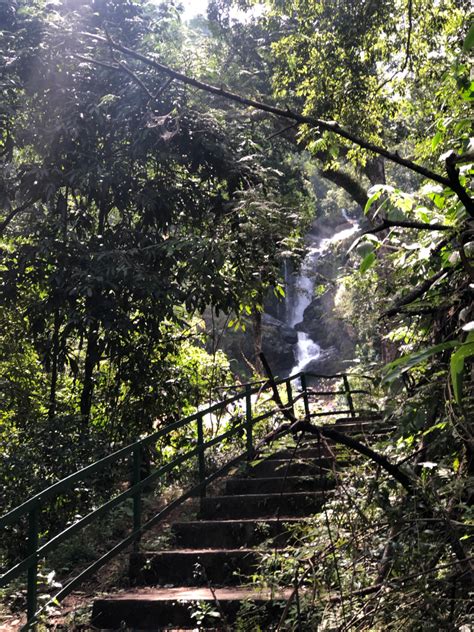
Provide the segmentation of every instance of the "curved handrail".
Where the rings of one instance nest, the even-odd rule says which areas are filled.
[[[60,480],[13,509],[0,518],[0,528],[16,523],[23,515],[28,514],[28,555],[0,576],[0,588],[6,585],[26,571],[28,575],[27,588],[27,623],[21,630],[30,629],[35,626],[38,617],[48,604],[37,610],[37,575],[38,561],[82,529],[129,499],[133,499],[133,531],[77,576],[52,599],[58,601],[67,595],[83,580],[131,544],[137,544],[141,536],[180,504],[198,493],[204,497],[207,485],[227,471],[236,463],[245,458],[253,458],[253,428],[255,424],[274,415],[278,408],[253,416],[252,396],[260,393],[268,387],[286,384],[287,405],[292,406],[300,399],[304,398],[305,412],[309,413],[308,394],[304,373],[299,373],[279,380],[248,383],[235,395],[215,403],[189,416],[171,423],[165,427],[108,455]],[[50,538],[47,542],[39,546],[39,512],[45,501],[70,488],[76,483],[112,464],[131,457],[133,480],[131,486]],[[142,491],[154,481],[195,456],[198,457],[199,483],[174,500],[142,525],[141,498]],[[141,460],[144,447],[194,422],[197,424],[197,446],[155,470],[145,478],[141,479]],[[233,459],[211,475],[206,476],[204,456],[205,450],[241,432],[246,435],[246,451]],[[244,406],[236,416],[245,420],[217,436],[204,441],[203,418],[219,410],[223,410],[240,400],[244,400]],[[351,413],[354,413],[351,397],[351,391],[346,374],[325,377],[329,379],[343,378],[346,395],[350,404]],[[291,382],[299,380],[303,391],[294,397]]]

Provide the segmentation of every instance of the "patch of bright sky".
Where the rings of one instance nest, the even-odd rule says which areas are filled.
[[[207,9],[207,0],[181,0],[184,7],[184,12],[183,16],[185,20],[189,20],[197,15],[206,15]]]
[[[184,8],[183,19],[187,21],[198,15],[202,15],[206,16],[207,10],[208,0],[181,0]],[[263,6],[258,6],[258,5],[251,8],[251,9],[247,15],[244,11],[234,8],[230,8],[230,17],[245,22],[249,15],[256,16],[263,12]]]

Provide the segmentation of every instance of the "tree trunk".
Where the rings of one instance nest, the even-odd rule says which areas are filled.
[[[263,369],[260,357],[262,350],[262,312],[257,309],[254,309],[253,317],[254,323],[254,344],[255,360],[254,364],[257,372],[260,374],[263,372]]]
[[[56,308],[54,315],[53,336],[52,343],[52,357],[51,376],[48,411],[48,417],[51,421],[56,413],[56,397],[57,389],[58,369],[59,347],[59,337],[60,319],[59,308]]]
[[[98,334],[97,325],[91,324],[88,331],[87,338],[86,358],[85,359],[83,384],[80,403],[80,411],[84,423],[89,423],[94,387],[94,372],[100,358],[98,342]]]

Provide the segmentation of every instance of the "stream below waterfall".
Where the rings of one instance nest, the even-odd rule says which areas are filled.
[[[316,238],[314,242],[309,244],[308,251],[303,261],[299,272],[295,277],[292,283],[292,299],[288,306],[286,317],[286,324],[294,329],[303,322],[305,311],[313,299],[318,260],[335,244],[351,237],[360,230],[358,222],[348,217],[344,209],[342,212],[345,220],[350,226],[336,232],[331,236],[323,238]],[[312,339],[309,334],[297,329],[298,340],[295,349],[295,363],[289,374],[293,375],[303,370],[310,362],[318,359],[321,355],[321,348],[317,341]]]

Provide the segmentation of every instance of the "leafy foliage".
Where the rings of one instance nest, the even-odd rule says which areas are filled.
[[[229,362],[221,353],[208,354],[197,317],[205,311],[228,314],[235,326],[251,316],[258,326],[266,290],[282,294],[281,259],[298,261],[314,203],[302,164],[315,160],[322,177],[342,188],[365,212],[365,231],[350,250],[337,290],[337,310],[357,330],[360,361],[380,373],[385,419],[397,427],[391,440],[377,447],[385,454],[406,463],[416,482],[416,494],[410,498],[361,462],[346,476],[323,517],[305,526],[293,553],[277,563],[270,554],[264,560],[264,581],[292,587],[297,573],[313,597],[300,612],[289,607],[287,627],[346,625],[345,629],[438,629],[466,624],[464,602],[454,596],[446,612],[447,591],[465,575],[452,569],[469,557],[473,443],[469,421],[474,410],[472,308],[474,233],[472,224],[473,134],[471,111],[473,88],[469,65],[472,37],[466,0],[392,2],[278,1],[238,3],[242,8],[258,4],[261,9],[241,24],[232,19],[226,0],[211,2],[208,20],[196,21],[194,31],[182,24],[175,3],[154,5],[133,0],[64,0],[52,3],[7,0],[0,3],[2,57],[0,126],[0,251],[0,295],[4,333],[0,338],[0,476],[9,505],[126,441],[195,408],[232,380]],[[118,52],[112,41],[214,83],[318,117],[334,120],[370,141],[410,154],[434,171],[445,169],[450,177],[433,185],[332,133],[308,126],[284,129],[258,112],[238,111],[225,102],[215,101]],[[159,446],[164,459],[196,438],[182,434],[170,446]],[[381,584],[375,609],[363,591],[373,588],[375,579]],[[63,522],[72,518],[68,497],[60,499]],[[59,507],[53,507],[43,528],[46,533]],[[330,614],[314,595],[329,596]],[[386,550],[391,564],[379,572]],[[103,485],[117,484],[113,471]],[[304,159],[294,159],[295,148],[305,152]],[[323,212],[332,205],[326,190]],[[83,500],[84,509],[94,505],[93,497]],[[196,611],[197,621],[214,614]],[[428,625],[419,604],[431,613]]]

